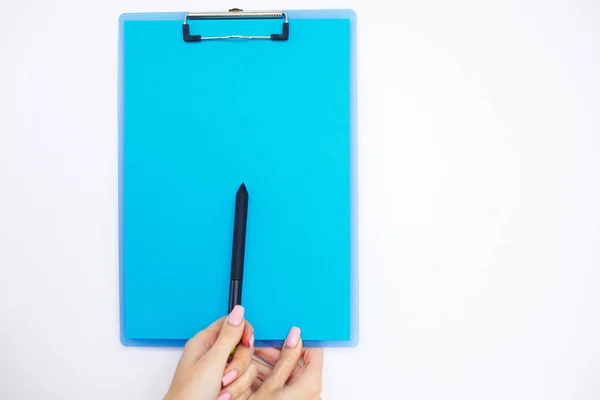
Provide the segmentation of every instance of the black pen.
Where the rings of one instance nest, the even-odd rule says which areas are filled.
[[[248,193],[245,185],[243,182],[236,193],[235,213],[234,220],[233,243],[230,282],[229,303],[228,312],[230,313],[236,305],[241,305],[242,297],[242,289],[245,249],[248,200]]]

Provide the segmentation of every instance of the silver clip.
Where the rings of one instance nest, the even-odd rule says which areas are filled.
[[[227,12],[199,12],[189,13],[184,17],[183,24],[183,39],[187,42],[199,42],[203,40],[238,39],[257,39],[280,40],[288,40],[289,34],[289,23],[287,14],[282,11],[244,11],[234,7]],[[235,35],[219,36],[211,36],[191,35],[188,20],[215,19],[276,19],[278,18],[283,19],[282,33],[260,36]]]

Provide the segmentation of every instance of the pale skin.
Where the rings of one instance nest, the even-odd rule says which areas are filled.
[[[197,334],[186,343],[165,400],[319,400],[322,388],[323,350],[319,348],[303,348],[300,329],[293,327],[290,331],[282,348],[254,348],[254,330],[250,323],[244,319],[244,308],[238,305],[228,316],[221,318]],[[236,352],[230,357],[233,348]]]

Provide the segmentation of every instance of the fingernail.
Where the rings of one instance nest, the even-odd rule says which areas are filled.
[[[226,392],[219,395],[216,400],[231,400],[232,396],[231,393],[227,392]]]
[[[222,385],[223,387],[228,385],[235,380],[238,374],[237,370],[232,370],[225,374],[222,379]]]
[[[235,326],[239,326],[243,320],[244,314],[244,309],[241,305],[236,305],[231,312],[228,317],[228,321],[231,325]]]
[[[285,346],[288,348],[295,348],[299,342],[301,330],[297,327],[293,327],[290,331],[287,337],[285,342]]]
[[[254,346],[254,335],[252,335],[249,340],[249,344],[251,348],[252,347]]]

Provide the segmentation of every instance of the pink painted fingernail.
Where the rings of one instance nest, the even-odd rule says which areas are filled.
[[[231,400],[232,398],[232,397],[231,393],[227,392],[226,392],[219,395],[216,400]]]
[[[297,327],[293,327],[290,331],[287,337],[285,342],[285,346],[288,348],[295,348],[299,342],[301,330]]]
[[[232,370],[225,374],[222,379],[222,386],[224,387],[228,385],[235,380],[238,374],[237,370]]]
[[[244,309],[241,305],[236,305],[231,312],[228,317],[228,321],[231,325],[235,326],[239,326],[243,320],[244,316]]]
[[[254,346],[254,335],[252,335],[249,340],[249,344],[251,348],[252,347]]]

